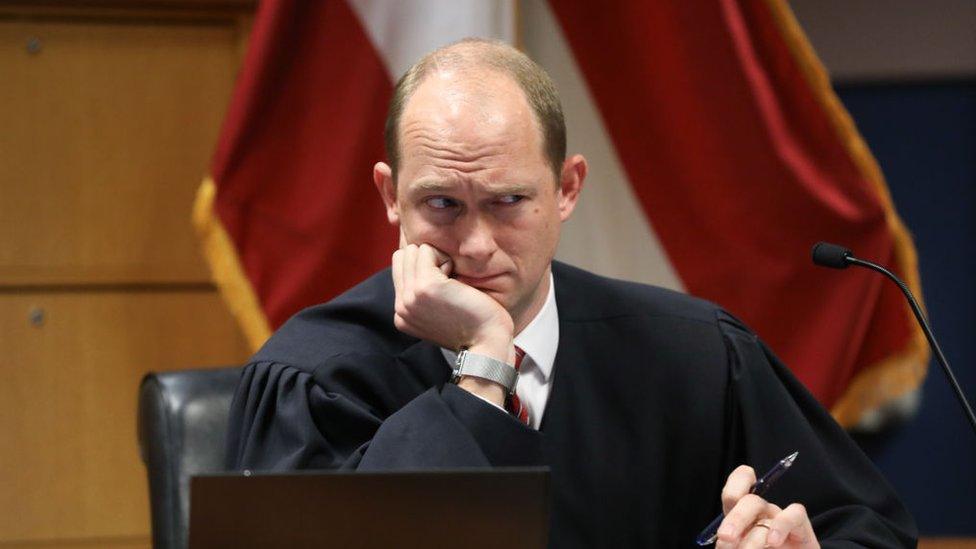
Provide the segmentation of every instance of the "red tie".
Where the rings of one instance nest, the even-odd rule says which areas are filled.
[[[505,407],[507,411],[519,419],[524,425],[529,425],[528,408],[523,406],[518,396],[514,392],[506,398]],[[518,373],[526,353],[516,345],[515,350],[516,354],[515,369]]]

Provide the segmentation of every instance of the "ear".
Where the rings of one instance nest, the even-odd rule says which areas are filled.
[[[563,164],[560,178],[558,204],[560,215],[560,219],[564,222],[569,219],[579,198],[588,170],[588,166],[585,158],[578,154],[566,159]]]
[[[374,165],[373,172],[373,180],[377,190],[381,196],[385,206],[389,223],[394,226],[400,226],[400,215],[396,192],[396,186],[392,176],[392,171],[389,165],[383,162],[378,162]]]

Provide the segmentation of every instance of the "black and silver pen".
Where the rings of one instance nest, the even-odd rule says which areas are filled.
[[[777,462],[774,466],[752,485],[749,493],[761,496],[771,487],[774,482],[790,468],[798,455],[798,451]],[[699,535],[695,542],[700,546],[704,546],[712,544],[716,541],[718,529],[726,515],[720,513]]]

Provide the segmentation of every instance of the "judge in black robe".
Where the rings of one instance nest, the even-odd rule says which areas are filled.
[[[245,368],[232,407],[227,445],[230,468],[259,470],[322,469],[392,470],[421,468],[550,465],[553,496],[550,532],[551,547],[690,547],[699,531],[721,510],[719,495],[731,470],[743,463],[761,472],[791,452],[800,451],[794,467],[765,495],[773,504],[804,503],[822,547],[913,547],[915,524],[885,480],[836,423],[757,337],[739,321],[710,303],[659,288],[607,279],[554,261],[552,266],[560,332],[551,391],[538,432],[450,382],[451,370],[437,345],[402,334],[393,325],[394,290],[389,270],[383,271],[331,302],[305,310],[286,323]]]

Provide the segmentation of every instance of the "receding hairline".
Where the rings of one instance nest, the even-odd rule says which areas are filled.
[[[547,73],[526,55],[510,45],[500,41],[477,38],[469,38],[445,46],[427,54],[409,69],[396,84],[386,121],[385,142],[388,157],[395,181],[400,161],[400,142],[401,120],[407,104],[419,87],[432,75],[439,72],[456,72],[462,75],[480,76],[493,72],[506,76],[516,84],[533,113],[533,121],[541,133],[543,153],[551,167],[557,183],[566,151],[565,125],[560,101],[554,85]]]

